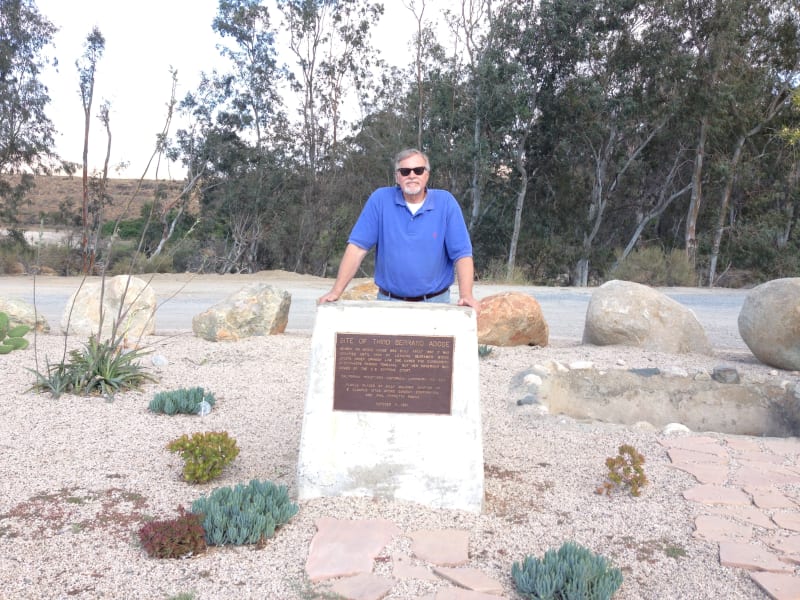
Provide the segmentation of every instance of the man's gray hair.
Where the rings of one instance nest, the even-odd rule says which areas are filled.
[[[394,162],[394,166],[395,170],[399,167],[399,163],[408,158],[412,156],[418,155],[424,160],[426,169],[430,173],[430,162],[427,155],[421,151],[417,149],[413,148],[409,148],[401,151],[395,157]]]

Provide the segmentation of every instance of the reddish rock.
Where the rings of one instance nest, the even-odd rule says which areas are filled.
[[[481,308],[478,318],[478,343],[496,346],[515,346],[520,345],[547,346],[549,341],[549,329],[537,300],[531,296],[520,292],[504,292],[481,299]]]
[[[376,300],[378,292],[378,288],[373,281],[367,281],[348,289],[340,296],[340,300],[368,301],[372,300]]]

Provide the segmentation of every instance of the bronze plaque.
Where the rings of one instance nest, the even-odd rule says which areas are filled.
[[[385,412],[451,414],[451,402],[454,338],[442,336],[389,335],[354,333],[336,333],[334,391],[333,410]]]

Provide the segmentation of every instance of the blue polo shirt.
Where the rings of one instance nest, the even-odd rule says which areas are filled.
[[[347,241],[365,250],[376,248],[376,255],[374,279],[377,286],[399,296],[411,297],[434,293],[450,286],[454,280],[454,262],[461,258],[472,256],[472,246],[460,206],[449,191],[428,188],[424,206],[415,214],[410,213],[399,186],[379,188],[370,195]]]

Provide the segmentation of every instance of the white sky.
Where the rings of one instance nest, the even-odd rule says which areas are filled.
[[[170,67],[178,72],[178,101],[198,84],[200,71],[210,73],[214,67],[225,68],[216,48],[219,38],[210,27],[218,8],[218,0],[83,0],[79,3],[60,0],[35,0],[40,12],[59,28],[47,52],[59,59],[59,67],[44,74],[41,80],[48,86],[51,100],[47,113],[57,129],[56,150],[64,159],[80,164],[83,148],[84,115],[78,90],[78,77],[75,61],[83,55],[85,38],[96,25],[106,39],[105,51],[97,67],[89,152],[90,169],[100,169],[105,156],[107,140],[103,126],[96,116],[103,100],[110,101],[112,144],[109,176],[137,178],[142,175],[154,148],[156,135],[163,130],[172,83]],[[389,64],[408,63],[414,55],[407,48],[416,29],[416,21],[400,0],[384,0],[384,15],[372,38]],[[179,165],[161,166],[159,178],[180,178],[183,172]],[[424,16],[432,15],[438,3],[429,1]],[[125,162],[130,164],[124,171],[115,172],[114,167]],[[279,22],[279,15],[272,13],[274,25]],[[176,131],[177,123],[173,120],[171,132]],[[156,176],[152,168],[146,176]]]

